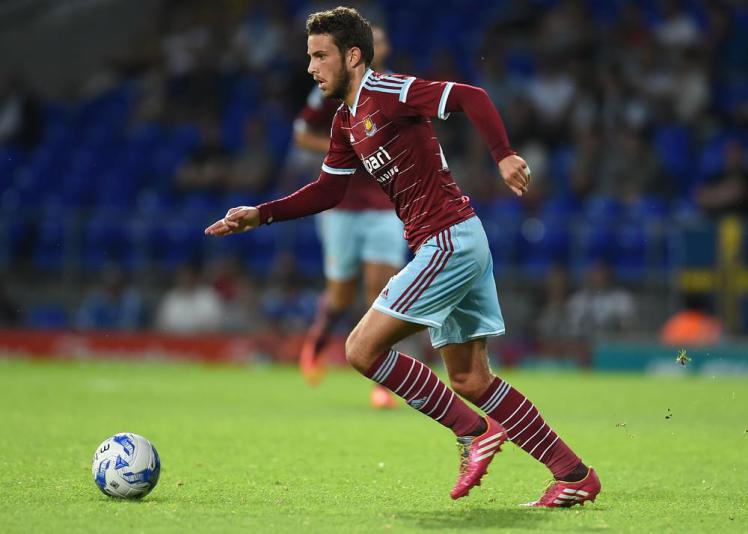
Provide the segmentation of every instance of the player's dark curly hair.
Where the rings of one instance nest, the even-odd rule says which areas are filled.
[[[367,66],[371,64],[374,55],[372,31],[370,23],[354,8],[338,6],[336,8],[311,14],[308,18],[306,24],[307,35],[330,34],[342,55],[351,48],[356,47],[361,50],[363,61]]]

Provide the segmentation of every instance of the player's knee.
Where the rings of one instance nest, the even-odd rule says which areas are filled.
[[[365,348],[359,331],[356,327],[349,335],[346,340],[345,347],[345,352],[346,358],[350,365],[363,374],[369,367],[367,364],[368,360]]]
[[[462,372],[450,373],[450,384],[453,390],[461,396],[473,402],[477,401],[484,393],[490,383],[487,384],[485,378],[478,373]]]

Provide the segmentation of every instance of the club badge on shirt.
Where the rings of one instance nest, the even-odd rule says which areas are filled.
[[[376,125],[373,121],[370,116],[367,116],[364,122],[365,132],[367,137],[370,137],[375,134],[377,130],[377,126]]]

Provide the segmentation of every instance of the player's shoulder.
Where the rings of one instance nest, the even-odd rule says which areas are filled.
[[[366,96],[375,100],[375,101],[396,99],[400,101],[405,101],[405,97],[410,86],[416,78],[410,75],[395,73],[382,73],[371,70],[364,80],[362,86],[362,91]]]

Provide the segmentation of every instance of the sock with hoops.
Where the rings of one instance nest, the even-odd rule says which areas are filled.
[[[405,400],[412,407],[450,429],[458,436],[480,435],[480,429],[485,427],[485,421],[445,384],[437,376],[431,369],[416,359],[395,350],[390,350],[378,358],[365,374],[370,379],[384,386]]]
[[[544,420],[535,406],[520,392],[496,376],[488,389],[475,404],[488,415],[503,425],[506,429],[509,440],[549,468],[556,479],[564,479],[564,476],[574,472],[582,462],[575,454]]]

